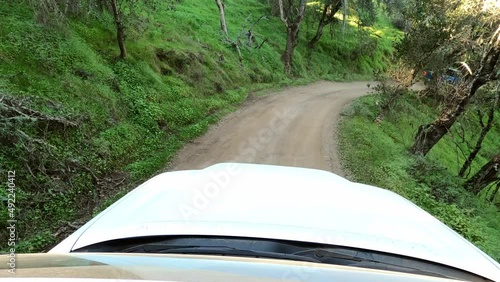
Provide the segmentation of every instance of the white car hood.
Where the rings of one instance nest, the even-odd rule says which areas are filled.
[[[455,232],[426,212],[395,193],[375,187],[351,182],[334,174],[318,170],[264,165],[236,164],[220,164],[201,170],[170,172],[159,175],[140,186],[115,203],[54,248],[51,252],[68,252],[99,242],[128,237],[158,235],[211,235],[266,238],[320,243],[353,247],[403,255],[444,264],[465,270],[500,282],[500,265]]]

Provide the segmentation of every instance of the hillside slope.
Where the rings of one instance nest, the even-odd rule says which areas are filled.
[[[340,124],[340,151],[346,170],[350,173],[353,180],[378,186],[397,192],[435,216],[487,253],[493,258],[500,262],[500,229],[499,196],[491,200],[493,186],[477,196],[464,189],[463,184],[466,179],[456,176],[470,149],[462,141],[460,132],[464,133],[466,140],[475,140],[479,134],[480,128],[477,123],[476,111],[472,109],[468,111],[444,138],[424,157],[418,157],[408,153],[418,127],[426,121],[432,120],[437,114],[435,106],[439,102],[430,98],[424,98],[413,92],[408,92],[400,98],[380,124],[373,122],[380,112],[381,95],[373,95],[358,99],[344,110]],[[500,124],[498,121],[484,140],[482,149],[472,165],[471,175],[481,167],[496,151],[500,144]]]

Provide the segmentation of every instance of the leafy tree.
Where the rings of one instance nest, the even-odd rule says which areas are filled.
[[[432,148],[450,129],[455,122],[465,111],[471,98],[476,94],[479,89],[489,83],[497,83],[500,75],[499,67],[500,47],[499,41],[500,15],[498,9],[487,9],[481,0],[462,1],[458,0],[449,1],[431,0],[413,2],[415,10],[411,15],[411,28],[398,47],[399,54],[414,71],[414,75],[424,68],[436,70],[439,76],[439,71],[444,69],[451,64],[457,63],[463,66],[463,71],[466,73],[457,87],[451,87],[445,84],[438,84],[438,87],[446,88],[449,96],[441,112],[433,122],[420,126],[416,135],[414,143],[410,150],[414,154],[427,154]]]
[[[323,29],[328,25],[336,22],[335,14],[344,6],[344,8],[348,0],[324,0],[321,4],[321,15],[319,19],[318,27],[315,35],[308,43],[307,45],[309,49],[313,49],[320,39],[323,33]]]
[[[313,12],[319,12],[320,14],[318,22],[318,27],[314,36],[308,43],[307,46],[309,49],[313,49],[319,41],[322,36],[324,28],[329,25],[338,21],[338,20],[335,16],[342,8],[343,19],[345,28],[347,14],[348,2],[347,0],[323,0],[318,2],[318,11]],[[375,3],[371,0],[359,0],[354,3],[356,12],[360,20],[360,26],[369,26],[373,24],[376,20],[376,16],[377,16]]]
[[[401,30],[406,30],[407,26],[408,26],[407,21],[407,14],[411,7],[410,2],[411,0],[378,0],[378,2],[384,9],[386,13],[391,19],[393,25],[397,28]]]

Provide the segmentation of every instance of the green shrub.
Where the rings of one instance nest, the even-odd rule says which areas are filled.
[[[451,175],[447,169],[428,159],[417,157],[415,162],[408,171],[412,175],[416,182],[424,185],[430,188],[431,193],[437,200],[452,204],[456,204],[461,194],[465,192],[461,185],[461,181],[458,177]]]

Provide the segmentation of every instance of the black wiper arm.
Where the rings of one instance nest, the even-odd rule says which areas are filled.
[[[366,258],[362,258],[358,256],[350,254],[347,254],[335,251],[331,251],[322,249],[316,249],[314,252],[315,256],[319,257],[320,258],[330,258],[346,260],[359,262],[364,261],[377,262],[373,260]]]
[[[438,277],[449,277],[445,275],[424,269],[413,267],[400,258],[400,263],[397,262],[398,259],[387,260],[374,258],[374,254],[367,252],[342,248],[336,249],[328,248],[324,249],[320,248],[316,248],[294,253],[295,255],[312,256],[319,259],[323,263],[332,263],[332,259],[336,265],[342,261],[351,266],[371,268],[404,272],[428,275]]]
[[[191,254],[214,255],[237,256],[247,257],[268,258],[301,261],[320,263],[321,261],[313,257],[282,253],[250,250],[242,249],[224,246],[185,246],[152,243],[148,244],[144,244],[133,246],[123,250],[122,252],[137,253],[151,253],[174,254]]]

